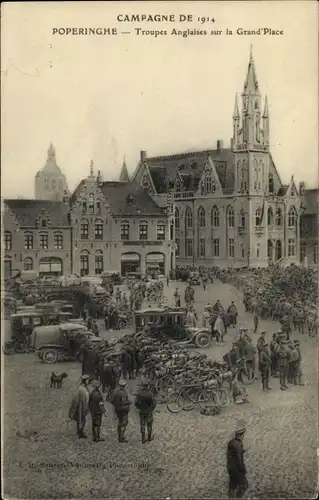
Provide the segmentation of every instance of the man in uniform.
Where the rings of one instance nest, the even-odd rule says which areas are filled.
[[[105,439],[100,437],[100,432],[102,419],[102,415],[107,413],[103,403],[103,399],[102,395],[100,391],[101,383],[97,380],[92,381],[93,390],[89,397],[89,401],[88,405],[92,420],[92,433],[94,442],[105,441]]]
[[[290,350],[291,348],[291,353],[290,372],[291,382],[289,383],[292,383],[297,386],[298,366],[299,354],[296,348],[296,347],[295,343],[291,341]]]
[[[227,310],[230,318],[230,322],[233,327],[235,327],[237,323],[237,319],[238,313],[237,308],[234,302],[233,300]]]
[[[243,352],[247,367],[249,380],[252,380],[254,371],[255,369],[255,352],[256,354],[255,348],[252,344],[252,341],[250,336],[244,346]]]
[[[153,412],[156,406],[156,403],[153,392],[149,389],[149,381],[145,379],[142,382],[142,388],[140,392],[136,395],[135,405],[139,412],[140,416],[140,426],[141,430],[142,442],[143,443],[149,442],[153,440],[152,430],[153,422]],[[148,436],[146,441],[145,426],[147,426],[147,432]]]
[[[260,354],[263,346],[266,342],[266,337],[265,339],[266,332],[263,331],[257,341],[257,346],[258,358],[258,362],[260,365]]]
[[[294,345],[292,340],[289,340],[288,343],[288,347],[287,351],[288,355],[288,368],[287,379],[289,384],[292,384],[293,382],[293,349]]]
[[[300,342],[297,340],[296,340],[294,342],[296,350],[298,354],[298,358],[296,362],[297,378],[299,385],[303,387],[304,383],[302,383],[302,379],[301,360]]]
[[[277,354],[278,346],[277,337],[277,333],[274,333],[272,339],[270,343],[270,347],[271,367],[271,376],[276,377],[277,377]]]
[[[286,340],[282,340],[280,344],[280,346],[278,350],[278,365],[280,377],[280,390],[284,390],[288,389],[287,383],[288,363],[287,342]]]
[[[270,366],[271,361],[268,347],[268,343],[267,342],[262,345],[262,346],[259,357],[259,367],[261,375],[262,383],[262,387],[263,391],[267,391],[271,390],[269,386]]]
[[[253,319],[254,329],[253,333],[257,333],[257,331],[259,323],[259,318],[256,312],[254,311]]]
[[[119,388],[114,392],[113,397],[111,401],[115,409],[115,411],[118,421],[118,440],[120,443],[127,442],[127,439],[124,438],[126,428],[128,424],[128,416],[130,408],[131,401],[129,400],[128,393],[126,389],[127,384],[126,380],[119,380]]]
[[[244,339],[244,329],[242,328],[240,328],[239,333],[239,338],[237,342],[238,354],[239,358],[243,358],[244,356],[244,350],[246,343],[246,342]]]
[[[88,437],[84,433],[84,429],[86,421],[86,417],[89,410],[88,406],[89,398],[88,384],[90,379],[89,375],[85,374],[81,376],[81,383],[78,388],[72,400],[71,405],[69,411],[69,418],[77,423],[77,434],[80,439]]]
[[[235,367],[238,357],[238,351],[237,342],[233,342],[231,350],[226,354],[223,356],[223,360],[227,363],[228,363],[228,369],[231,370]]]
[[[228,496],[230,499],[235,498],[241,498],[244,494],[248,487],[248,483],[246,477],[246,468],[244,462],[244,455],[243,440],[246,430],[244,422],[240,421],[236,429],[234,438],[228,442],[227,451],[227,468],[229,476],[229,487]]]

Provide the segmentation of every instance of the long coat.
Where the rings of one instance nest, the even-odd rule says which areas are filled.
[[[89,411],[88,405],[89,401],[89,391],[85,385],[81,384],[78,388],[72,400],[69,412],[69,418],[75,421],[80,424],[84,424],[87,415]]]

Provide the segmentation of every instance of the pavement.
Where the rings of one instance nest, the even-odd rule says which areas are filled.
[[[155,439],[151,443],[141,444],[138,415],[132,406],[127,431],[128,443],[118,444],[116,432],[116,421],[112,407],[107,405],[107,417],[103,420],[102,433],[107,441],[92,444],[89,420],[86,428],[90,439],[77,440],[74,425],[67,418],[70,401],[79,381],[80,366],[74,363],[64,363],[54,366],[56,373],[66,371],[68,375],[62,390],[49,389],[49,380],[53,367],[42,363],[33,355],[13,355],[4,358],[4,497],[45,499],[50,498],[165,499],[214,499],[227,497],[226,447],[238,419],[244,419],[248,428],[244,441],[248,486],[247,497],[264,499],[279,498],[315,498],[318,478],[317,435],[318,414],[317,379],[317,342],[301,335],[302,367],[304,372],[305,386],[292,387],[283,393],[279,389],[277,379],[272,379],[272,392],[262,393],[259,380],[248,388],[250,404],[225,407],[219,416],[202,416],[197,409],[179,414],[170,414],[164,405],[158,405],[154,419]],[[216,282],[204,291],[201,286],[195,289],[196,309],[201,313],[207,301],[214,303],[218,297],[226,308],[233,299],[239,310],[239,325],[252,329],[253,324],[251,315],[245,313],[240,291],[227,284]],[[220,359],[237,332],[231,328],[225,337],[226,344],[222,346],[214,345],[203,351],[214,359]],[[260,330],[266,330],[269,341],[278,326],[269,320],[261,321]],[[122,336],[127,331],[117,332],[102,332],[103,337]],[[171,300],[175,283],[170,283],[164,294]],[[135,382],[129,381],[129,391],[133,399]],[[184,284],[178,283],[183,298]],[[253,335],[253,343],[257,341],[258,335]]]

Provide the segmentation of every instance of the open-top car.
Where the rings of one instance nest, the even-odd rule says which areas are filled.
[[[58,325],[37,327],[33,330],[32,335],[31,345],[37,352],[40,359],[45,363],[52,364],[60,361],[73,360],[78,358],[83,342],[88,339],[93,342],[100,342],[101,341],[100,337],[97,337],[83,325],[71,323],[64,323]]]
[[[204,328],[196,328],[187,326],[186,315],[186,310],[179,308],[174,308],[165,307],[161,308],[152,308],[136,311],[134,315],[134,331],[137,335],[141,335],[146,332],[153,336],[164,336],[171,340],[178,342],[179,345],[200,347],[202,348],[206,348],[210,346],[212,341],[211,330]]]

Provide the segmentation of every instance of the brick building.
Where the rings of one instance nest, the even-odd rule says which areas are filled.
[[[319,245],[318,237],[319,217],[319,189],[305,189],[305,183],[300,183],[299,189],[302,207],[301,205],[302,212],[300,224],[300,262],[309,267],[319,267],[319,257],[318,253]]]
[[[69,274],[71,270],[71,228],[69,218],[69,207],[68,203],[52,201],[15,199],[5,199],[3,209],[3,246],[4,272],[7,277],[15,270],[34,271],[41,275],[54,275]]]
[[[180,265],[195,265],[227,267],[266,267],[271,262],[280,261],[286,264],[299,262],[300,197],[292,177],[289,185],[283,185],[269,147],[270,124],[268,103],[266,96],[263,106],[253,58],[251,53],[247,73],[241,98],[241,113],[236,96],[233,117],[233,132],[230,148],[224,148],[222,140],[217,141],[216,147],[209,150],[155,157],[147,157],[146,152],[142,150],[140,160],[132,181],[148,190],[150,194],[156,201],[164,204],[168,196],[174,198],[176,257],[176,263]]]

